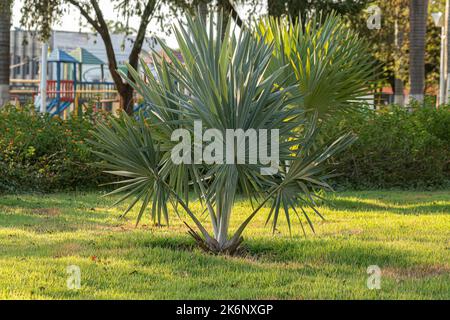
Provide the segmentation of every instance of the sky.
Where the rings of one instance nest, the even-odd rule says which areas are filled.
[[[76,10],[71,10],[70,15],[66,16],[62,20],[60,24],[53,26],[54,30],[77,31],[83,31],[88,32],[93,31],[88,28],[80,28],[80,13]],[[103,10],[104,15],[107,20],[117,20],[117,13],[114,12],[114,9],[109,0],[99,0],[100,5]],[[17,0],[14,2],[13,15],[13,27],[20,27],[20,17],[21,19],[20,9],[23,4],[23,0]],[[177,47],[176,41],[173,36],[167,36],[158,26],[158,31],[154,33],[158,36],[166,40],[167,44],[172,47]],[[133,17],[130,21],[130,26],[135,29],[137,29],[140,21],[139,17]],[[240,13],[245,19],[245,13],[247,8],[243,7],[236,8]],[[263,7],[266,2],[266,0],[263,0],[262,3]],[[154,26],[159,23],[154,22]],[[265,11],[262,9],[262,13]]]

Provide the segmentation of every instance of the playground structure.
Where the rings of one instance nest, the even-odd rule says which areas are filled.
[[[71,113],[81,113],[88,105],[97,110],[103,110],[113,112],[117,111],[119,99],[114,83],[105,81],[104,69],[105,63],[87,50],[82,48],[78,48],[68,53],[59,49],[53,50],[47,59],[47,63],[55,66],[52,70],[50,80],[45,81],[45,87],[46,96],[44,100],[46,105],[45,108],[41,108],[41,100],[40,89],[42,84],[40,80],[11,79],[11,95],[16,104],[33,101],[37,110],[44,110],[54,116],[65,118]],[[83,66],[98,66],[102,72],[98,81],[87,81],[83,73]],[[42,79],[47,79],[48,69],[45,75]]]

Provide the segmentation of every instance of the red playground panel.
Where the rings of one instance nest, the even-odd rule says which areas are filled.
[[[59,97],[60,102],[73,102],[75,93],[74,90],[74,81],[70,80],[61,80],[60,83],[60,87],[58,91],[58,89],[56,80],[48,80],[47,83],[47,94],[49,98],[57,98]]]

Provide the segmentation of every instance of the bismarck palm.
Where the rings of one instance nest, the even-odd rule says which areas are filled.
[[[160,224],[162,219],[169,223],[169,204],[183,218],[183,211],[194,224],[186,223],[190,233],[202,248],[210,252],[234,254],[239,248],[245,228],[265,205],[271,208],[267,221],[271,223],[274,232],[279,222],[279,214],[284,214],[290,230],[294,216],[301,226],[308,224],[313,228],[309,214],[319,214],[315,205],[321,190],[332,190],[326,181],[329,176],[327,162],[333,155],[349,146],[356,139],[351,133],[320,146],[316,140],[322,109],[328,114],[336,102],[338,107],[354,105],[355,93],[360,94],[367,88],[366,80],[371,72],[367,65],[343,64],[342,59],[351,59],[351,54],[360,54],[365,48],[357,42],[357,50],[349,48],[350,52],[344,58],[341,53],[324,61],[328,66],[311,73],[310,63],[302,77],[292,71],[292,56],[287,56],[283,63],[274,60],[282,54],[268,33],[243,28],[237,36],[229,25],[224,27],[220,15],[215,19],[211,16],[208,26],[202,19],[188,18],[186,27],[173,28],[184,62],[179,60],[170,49],[161,44],[168,59],[154,55],[156,76],[143,64],[143,74],[130,68],[130,82],[149,105],[146,112],[138,115],[136,120],[126,116],[112,121],[112,126],[100,125],[96,133],[95,152],[104,159],[107,172],[120,177],[120,187],[112,192],[124,194],[120,201],[133,198],[125,214],[136,205],[140,205],[138,223],[149,204],[153,219]],[[254,129],[279,130],[279,161],[276,175],[263,175],[260,169],[266,166],[259,161],[255,164],[217,163],[175,164],[171,159],[171,151],[178,142],[170,140],[174,130],[182,128],[194,133],[194,121],[201,121],[204,129],[215,129],[224,134],[227,129]],[[230,229],[234,203],[238,192],[253,201],[254,209],[235,231]],[[320,87],[326,79],[318,79],[325,69],[340,81],[339,87],[351,86],[352,90],[326,95]],[[194,191],[208,212],[212,231],[190,210],[190,191]],[[343,40],[337,29],[345,26],[335,17],[326,20],[330,50]],[[304,32],[290,34],[293,43],[299,44],[305,39],[312,38],[317,29],[311,28]],[[356,82],[354,77],[347,77],[347,67],[358,71],[364,81]],[[314,61],[316,52],[307,49],[301,54],[312,55],[304,58]],[[280,21],[271,23],[271,28],[283,30],[284,25]],[[309,81],[306,90],[301,81]],[[246,145],[246,155],[253,151]],[[214,36],[224,34],[223,38]]]

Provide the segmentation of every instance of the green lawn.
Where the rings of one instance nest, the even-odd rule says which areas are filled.
[[[257,217],[245,233],[247,255],[239,257],[211,256],[196,249],[181,220],[174,215],[170,227],[158,227],[151,225],[148,215],[138,228],[134,228],[134,212],[124,220],[117,220],[121,208],[108,208],[113,199],[100,197],[100,193],[79,193],[44,195],[13,195],[0,197],[0,299],[218,299],[450,299],[450,192],[387,192],[347,192],[328,197],[334,199],[334,207],[323,205],[321,209],[327,220],[315,219],[316,234],[308,233],[306,239],[296,224],[292,238],[285,228],[273,235],[264,224],[267,211]],[[381,290],[369,290],[366,285],[368,265],[378,265],[382,271]],[[66,268],[69,264],[81,267],[81,290],[68,290]],[[235,227],[250,211],[249,203],[241,202],[235,206],[233,219]]]

